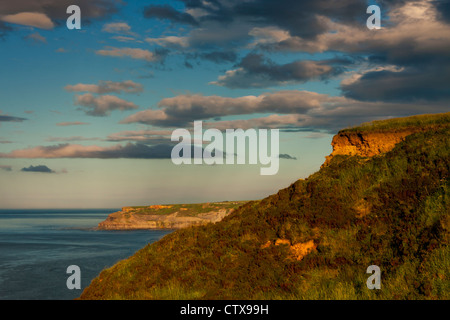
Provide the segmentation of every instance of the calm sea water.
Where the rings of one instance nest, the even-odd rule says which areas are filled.
[[[158,240],[171,231],[167,230],[117,231],[104,231],[94,230],[98,223],[104,220],[108,214],[118,209],[84,210],[0,210],[0,299],[59,299],[73,299],[79,296],[84,288],[105,268],[111,266],[117,262],[132,255],[147,244]],[[69,290],[65,284],[70,274],[65,273],[69,265],[76,265],[80,267],[81,273],[81,289]]]

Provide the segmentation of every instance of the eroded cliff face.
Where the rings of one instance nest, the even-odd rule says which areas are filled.
[[[156,205],[145,207],[123,207],[121,211],[112,213],[102,222],[98,224],[98,229],[103,230],[125,230],[148,229],[177,229],[219,222],[226,216],[232,213],[242,202],[215,203],[200,204],[197,208],[187,208],[182,205]],[[166,210],[163,212],[160,210]]]
[[[214,223],[220,221],[228,214],[232,212],[232,209],[228,212],[224,209],[220,209],[222,210],[199,214],[199,215],[195,217],[182,216],[177,212],[166,215],[143,215],[137,214],[129,210],[127,211],[121,211],[110,214],[107,219],[98,225],[98,229],[105,230],[125,230],[148,229],[178,229],[196,225],[203,225],[209,223]]]
[[[327,166],[335,155],[346,155],[353,156],[370,157],[387,152],[393,149],[395,145],[404,140],[406,137],[424,129],[418,128],[404,128],[406,129],[397,130],[373,132],[342,131],[335,135],[331,143],[333,150],[331,154],[327,156],[325,162],[322,166]]]

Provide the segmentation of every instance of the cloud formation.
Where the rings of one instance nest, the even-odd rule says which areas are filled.
[[[150,44],[156,44],[160,46],[171,48],[185,48],[189,46],[188,38],[186,37],[174,36],[165,36],[167,37],[153,38],[146,38],[145,41]]]
[[[73,122],[62,122],[55,124],[58,126],[65,126],[82,125],[86,125],[90,124],[86,122],[75,121]]]
[[[131,27],[125,22],[114,22],[112,23],[108,23],[103,26],[102,31],[105,32],[109,33],[122,34],[134,36],[136,35],[135,33],[131,31]]]
[[[75,105],[78,105],[84,108],[83,110],[87,115],[103,117],[108,115],[114,110],[122,110],[120,111],[136,109],[139,107],[133,103],[117,97],[110,95],[95,96],[91,93],[87,93],[82,95],[77,95],[75,98]]]
[[[297,158],[292,156],[288,154],[279,154],[279,158],[281,159],[292,160],[297,160]]]
[[[224,131],[227,129],[241,129],[245,130],[253,128],[266,129],[281,129],[296,128],[304,126],[306,130],[310,129],[311,122],[311,117],[305,116],[306,115],[291,114],[283,115],[273,114],[268,116],[246,119],[229,120],[205,122],[203,127],[215,128]]]
[[[24,38],[33,41],[36,43],[47,43],[47,42],[46,38],[41,35],[37,32],[30,34]]]
[[[183,0],[185,8],[179,11],[168,5],[151,5],[145,8],[146,18],[157,18],[187,25],[191,28],[185,35],[170,38],[151,39],[152,43],[180,50],[189,50],[185,64],[189,68],[194,68],[189,59],[206,59],[206,52],[233,52],[244,48],[256,50],[231,69],[211,83],[231,88],[262,88],[315,80],[323,80],[346,71],[348,64],[344,60],[332,62],[309,60],[299,60],[284,64],[278,64],[264,58],[261,53],[294,52],[317,54],[333,52],[361,62],[350,67],[356,68],[352,77],[354,81],[344,81],[340,89],[346,97],[366,101],[400,102],[439,101],[450,98],[449,80],[450,68],[450,7],[445,1],[416,0],[412,1],[379,1],[384,16],[381,30],[370,30],[365,26],[367,2],[359,0],[333,1],[318,0],[284,0],[278,1],[266,0],[244,1],[232,0],[200,1]],[[234,62],[233,58],[214,60],[219,55],[213,54],[210,60],[216,62]],[[398,70],[393,71],[390,66]]]
[[[26,118],[17,117],[13,116],[1,115],[0,113],[0,122],[21,122],[27,120]]]
[[[435,101],[450,98],[450,88],[445,84],[449,82],[450,66],[450,47],[446,44],[450,43],[450,25],[445,17],[448,12],[440,1],[383,1],[384,15],[389,16],[380,30],[368,30],[364,24],[349,24],[324,15],[320,16],[324,30],[312,38],[304,37],[280,26],[252,29],[251,34],[254,38],[252,46],[263,50],[283,52],[297,52],[320,53],[328,51],[338,52],[358,58],[362,62],[351,78],[343,81],[341,88],[345,96],[360,100],[394,102]]]
[[[2,21],[14,24],[16,24],[44,29],[51,29],[54,27],[54,23],[52,21],[47,15],[43,13],[33,12],[21,12],[19,13],[2,16],[0,18]]]
[[[50,20],[58,22],[62,20],[65,22],[67,18],[66,8],[73,4],[77,5],[82,9],[84,21],[89,22],[94,19],[101,19],[117,11],[120,1],[88,0],[77,0],[76,3],[72,0],[37,0],[22,0],[18,1],[4,1],[0,2],[0,16],[17,16],[18,14],[29,13],[34,13],[35,18],[39,16],[35,14],[45,15]]]
[[[169,5],[152,5],[145,8],[143,12],[144,17],[149,18],[153,18],[166,19],[178,23],[191,25],[198,26],[198,22],[193,18],[193,16],[188,13],[184,12],[180,12],[175,9]]]
[[[43,159],[62,158],[87,158],[110,159],[128,158],[139,159],[169,159],[171,156],[172,144],[164,144],[149,146],[142,144],[127,143],[126,145],[117,145],[109,147],[103,147],[94,145],[86,146],[75,144],[69,144],[67,143],[50,146],[39,146],[31,148],[16,150],[9,153],[0,153],[0,158],[25,158],[30,159],[39,158]],[[29,168],[24,171],[30,171],[34,168]]]
[[[159,55],[155,53],[145,49],[135,48],[122,48],[111,47],[95,51],[95,53],[98,55],[106,56],[123,58],[124,57],[128,57],[133,59],[144,60],[150,62],[156,61],[160,59]]]
[[[122,141],[132,141],[141,143],[146,144],[164,144],[172,140],[170,140],[172,132],[171,130],[130,130],[126,131],[123,131],[111,134],[107,136],[106,140],[109,141],[119,142]]]
[[[288,130],[323,130],[328,131],[380,118],[447,111],[450,99],[450,10],[445,1],[380,1],[385,17],[382,29],[374,31],[365,28],[367,2],[358,0],[329,1],[321,0],[259,0],[249,1],[227,0],[201,1],[184,0],[184,9],[178,10],[169,5],[148,5],[143,10],[144,18],[165,20],[171,23],[166,31],[175,24],[183,24],[183,30],[177,35],[166,32],[162,35],[146,38],[141,48],[121,47],[106,47],[96,51],[96,55],[134,59],[147,62],[162,61],[169,51],[183,54],[187,68],[194,68],[195,63],[189,59],[207,60],[216,63],[234,63],[233,67],[227,66],[212,83],[227,88],[263,88],[326,80],[338,75],[342,80],[339,86],[341,97],[301,90],[284,90],[231,97],[214,95],[184,94],[160,100],[157,107],[132,114],[120,122],[125,124],[136,123],[168,128],[177,127],[190,127],[194,120],[206,120],[205,126],[223,129],[236,127],[245,128],[280,128]],[[145,144],[164,144],[167,130],[138,130],[112,133],[104,140],[134,143],[110,147],[82,146],[71,144],[26,149],[28,154],[93,157],[148,157],[157,151]],[[143,86],[128,79],[120,82],[102,81],[96,84],[82,83],[66,86],[65,91],[86,93],[75,97],[75,104],[88,115],[105,116],[116,110],[134,110],[138,108],[134,103],[107,93],[143,93]],[[17,23],[35,28],[50,29],[58,25],[60,10],[70,0],[55,0],[39,1],[24,0],[0,4],[0,38],[13,29],[12,24]],[[83,17],[100,18],[114,11],[119,2],[98,0],[85,1],[87,7],[83,9]],[[135,41],[130,25],[125,22],[111,22],[103,25],[102,31],[116,35],[115,40],[128,42]],[[282,53],[309,53],[312,58],[279,62]],[[23,121],[27,119],[0,114],[0,122]],[[90,139],[78,136],[63,138],[48,138],[52,141],[72,141]],[[60,122],[58,126],[88,124],[81,122]],[[146,48],[149,44],[162,50],[151,51]],[[330,53],[343,58],[329,59]],[[38,41],[40,33],[33,33]],[[4,155],[17,154],[17,150]]]
[[[330,60],[323,61],[307,60],[300,60],[285,64],[277,64],[271,60],[266,58],[261,54],[253,54],[246,55],[237,66],[238,68],[233,70],[227,71],[225,75],[219,77],[216,81],[210,83],[231,88],[264,88],[272,86],[285,85],[292,83],[302,83],[311,80],[324,80],[340,73],[344,70],[330,65]]]
[[[197,53],[197,57],[217,63],[232,62],[236,61],[236,60],[238,56],[235,51],[212,51],[210,52],[206,52],[198,54]]]
[[[324,100],[322,95],[313,92],[292,90],[294,91],[281,91],[254,96],[250,95],[246,96],[233,98],[217,96],[205,96],[197,94],[193,95],[181,95],[171,98],[162,99],[158,104],[159,110],[148,109],[129,116],[120,122],[123,123],[133,123],[135,122],[160,126],[186,126],[193,121],[203,119],[209,119],[226,116],[235,115],[242,115],[260,113],[283,113],[287,114],[294,113],[303,114],[310,110],[321,106],[320,100]]]
[[[7,34],[16,30],[21,26],[36,28],[47,30],[53,29],[58,26],[64,26],[67,18],[66,8],[75,3],[73,0],[21,0],[19,1],[0,1],[0,39],[4,39]],[[75,4],[82,8],[83,23],[88,24],[95,20],[103,19],[116,12],[119,6],[124,3],[117,0],[108,1],[102,0],[77,0]]]
[[[175,97],[162,99],[158,105],[159,109],[147,109],[128,116],[120,123],[139,123],[163,127],[191,127],[194,120],[208,120],[207,125],[216,128],[283,128],[322,129],[329,132],[360,123],[392,116],[404,116],[424,113],[423,103],[383,102],[362,101],[342,96],[334,96],[301,90],[284,90],[282,91],[269,92],[256,96],[252,95],[232,98],[228,97],[195,95],[180,95]],[[426,111],[430,113],[448,112],[448,102],[444,102],[428,105]],[[269,115],[256,118],[231,120],[219,120],[224,117],[254,114],[267,114]]]
[[[145,8],[144,17],[151,18],[167,19],[175,23],[179,23],[202,27],[205,31],[207,24],[213,22],[221,24],[222,34],[231,31],[226,28],[235,23],[250,26],[276,26],[288,30],[294,35],[311,38],[325,31],[326,27],[322,25],[318,17],[319,13],[326,16],[331,16],[338,21],[344,21],[348,23],[354,23],[360,19],[361,12],[365,12],[367,6],[364,1],[352,0],[333,2],[322,0],[307,0],[303,1],[291,0],[284,0],[276,1],[268,0],[248,1],[244,2],[237,0],[196,1],[184,0],[185,8],[184,13],[168,5],[152,5]]]
[[[31,165],[29,167],[25,167],[20,170],[20,171],[25,172],[32,172],[49,173],[55,173],[55,171],[51,170],[51,169],[44,165],[39,165],[35,166]]]
[[[143,91],[143,87],[141,84],[133,82],[132,80],[121,81],[123,82],[104,81],[100,81],[99,84],[84,84],[80,83],[75,85],[67,85],[65,88],[66,91],[75,92],[88,92],[100,94],[109,93],[140,93]]]

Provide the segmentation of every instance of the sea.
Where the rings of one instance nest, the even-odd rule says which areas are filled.
[[[0,300],[71,300],[80,296],[82,292],[99,273],[104,269],[112,266],[119,261],[129,257],[149,243],[157,241],[172,231],[168,230],[138,230],[114,231],[96,230],[98,223],[106,219],[109,214],[120,209],[113,209],[27,210],[0,210]],[[80,289],[74,287],[75,282],[74,275],[79,276]],[[77,266],[79,271],[75,272],[68,266]]]

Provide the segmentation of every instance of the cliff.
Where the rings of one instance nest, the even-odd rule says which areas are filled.
[[[246,202],[233,201],[235,202],[223,202],[196,204],[176,205],[156,205],[140,207],[123,207],[121,211],[115,212],[110,214],[105,221],[99,223],[98,230],[123,230],[146,229],[178,229],[193,226],[203,225],[220,221],[226,216],[233,212],[237,207]]]
[[[393,300],[436,299],[448,300],[450,296],[448,276],[450,272],[450,132],[450,113],[387,120],[341,131],[334,140],[334,153],[326,165],[306,179],[299,179],[277,193],[258,201],[247,202],[217,223],[196,227],[179,229],[140,250],[132,256],[103,271],[83,292],[80,299],[290,299],[303,300],[328,299],[339,300],[372,299]],[[365,271],[369,265],[377,265],[381,271],[382,290],[369,290],[365,284],[369,276]]]
[[[328,156],[327,156],[323,166],[328,165],[333,157],[337,155],[342,155],[366,157],[370,157],[384,153],[385,153],[393,149],[395,145],[404,140],[408,136],[422,129],[416,128],[406,128],[397,131],[379,132],[353,132],[343,131],[334,136],[331,144],[333,148],[333,152]]]
[[[333,148],[332,152],[326,159],[322,167],[327,166],[336,155],[341,155],[365,157],[373,157],[387,152],[393,149],[399,143],[405,140],[406,137],[414,133],[435,130],[448,126],[450,119],[450,113],[441,114],[438,119],[432,115],[421,115],[404,118],[399,118],[369,122],[357,127],[350,128],[339,131],[333,138],[331,144]]]

